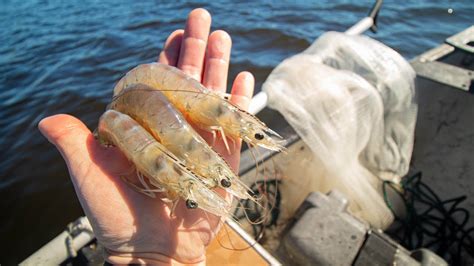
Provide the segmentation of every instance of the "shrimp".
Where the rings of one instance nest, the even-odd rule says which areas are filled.
[[[210,132],[220,132],[228,150],[229,150],[225,135],[229,136],[234,139],[240,138],[251,146],[257,145],[271,150],[278,151],[285,150],[282,145],[283,141],[279,135],[270,129],[262,122],[258,118],[236,106],[220,95],[206,88],[196,80],[186,74],[177,68],[167,65],[158,63],[150,63],[137,66],[126,74],[116,85],[114,89],[114,95],[118,95],[123,89],[132,84],[141,83],[163,92],[163,93],[173,105],[191,121],[203,129]],[[275,139],[274,137],[280,138],[280,140]]]
[[[142,84],[134,84],[121,91],[114,98],[107,108],[121,112],[130,116],[148,131],[156,139],[171,152],[186,163],[187,167],[201,176],[204,177],[203,181],[208,187],[213,188],[218,186],[222,187],[235,196],[242,199],[251,199],[250,190],[238,177],[231,169],[227,162],[210,147],[206,142],[186,121],[179,112],[174,109],[172,105],[161,92]]]
[[[221,217],[229,217],[230,204],[217,194],[205,186],[194,173],[187,169],[181,161],[172,154],[141,126],[134,120],[127,115],[113,110],[108,110],[101,117],[99,121],[98,132],[99,140],[103,143],[109,143],[115,145],[126,155],[128,159],[134,163],[138,171],[146,176],[151,184],[166,193],[167,197],[175,203],[181,198],[185,200],[188,209],[200,208],[208,212]]]

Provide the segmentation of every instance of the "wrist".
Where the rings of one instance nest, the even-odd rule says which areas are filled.
[[[198,260],[187,262],[182,262],[175,259],[162,254],[152,253],[142,253],[138,254],[128,253],[116,253],[109,250],[105,250],[105,260],[109,263],[113,265],[126,265],[130,264],[153,265],[170,265],[174,266],[189,265],[206,265],[205,256]]]

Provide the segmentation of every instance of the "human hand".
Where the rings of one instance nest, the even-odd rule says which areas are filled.
[[[43,119],[38,126],[45,137],[56,146],[65,160],[78,197],[99,241],[107,250],[107,260],[112,263],[126,264],[135,263],[168,264],[193,263],[203,263],[205,259],[205,249],[215,235],[221,222],[219,218],[200,210],[188,210],[180,200],[171,218],[169,207],[159,199],[150,198],[137,192],[122,181],[119,177],[131,172],[133,166],[118,149],[102,147],[94,138],[89,129],[78,119],[68,115],[57,115]],[[224,31],[215,31],[209,35],[211,20],[209,13],[203,9],[195,9],[189,15],[185,30],[177,30],[170,35],[159,58],[159,62],[175,66],[197,79],[210,89],[218,91],[225,91],[226,87],[231,45],[230,37]],[[244,96],[232,98],[235,103],[246,109],[253,92],[254,80],[250,73],[244,72],[238,75],[232,87],[232,95]],[[240,154],[240,141],[231,147],[230,156],[221,140],[216,140],[214,148],[227,160],[234,170],[238,169]],[[209,133],[201,132],[208,141],[212,138]]]

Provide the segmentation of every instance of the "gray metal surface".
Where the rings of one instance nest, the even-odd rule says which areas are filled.
[[[367,235],[367,239],[364,244],[353,266],[360,266],[371,265],[375,266],[390,265],[418,266],[419,265],[445,266],[447,263],[433,252],[426,249],[420,249],[413,252],[410,252],[379,230],[370,230]]]
[[[474,209],[474,198],[473,194],[474,188],[474,167],[472,158],[474,154],[474,95],[458,90],[446,85],[442,85],[434,81],[419,79],[417,83],[418,107],[418,116],[412,162],[412,168],[423,172],[423,180],[443,199],[449,199],[463,194],[469,197],[460,205],[472,213]],[[474,226],[474,220],[470,219],[469,227]]]
[[[380,231],[374,231],[370,230],[366,241],[357,259],[354,264],[355,266],[374,265],[392,265],[395,260],[395,256],[400,253],[408,254],[408,252]],[[404,261],[404,265],[420,265],[413,259],[409,258]]]
[[[58,265],[67,259],[76,256],[78,251],[89,242],[93,240],[95,237],[93,233],[91,225],[86,217],[80,217],[68,226],[68,229],[64,231],[44,246],[20,263],[20,265]]]
[[[448,265],[445,261],[431,251],[427,249],[419,249],[414,251],[409,255],[413,258],[420,262],[421,265],[423,266],[440,265],[438,266]]]
[[[337,192],[332,192],[327,196],[321,193],[311,193],[301,206],[296,215],[297,221],[285,237],[280,252],[287,252],[282,257],[286,256],[291,259],[291,264],[306,265],[350,265],[356,257],[360,248],[364,242],[368,225],[349,214],[346,210],[348,202],[343,195]]]
[[[327,195],[317,192],[311,193],[301,205],[295,215],[295,221],[289,225],[277,252],[278,257],[284,264],[291,265],[353,265],[357,266],[374,265],[402,265],[411,266],[428,265],[443,266],[448,265],[444,260],[429,250],[421,249],[411,253],[380,230],[370,230],[367,223],[357,219],[346,210],[348,202],[340,192],[332,191]]]
[[[414,266],[423,265],[444,266],[448,264],[441,258],[429,250],[423,249],[417,250],[413,252],[410,252],[379,230],[370,230],[367,235],[367,239],[364,244],[353,266],[377,265],[397,265]]]
[[[417,75],[422,77],[436,81],[440,83],[444,84],[466,91],[470,90],[471,83],[474,78],[474,72],[469,70],[454,66],[444,63],[436,61],[429,61],[423,62],[418,60],[414,60],[411,64],[417,73]]]
[[[452,75],[452,79],[458,78],[454,83],[460,85],[470,82],[470,93],[465,93],[466,87],[462,91],[453,88],[453,82],[440,82],[437,78],[418,79],[416,84],[418,108],[418,114],[412,162],[412,168],[423,172],[423,178],[433,190],[437,192],[440,198],[447,199],[462,195],[468,196],[461,206],[465,208],[472,213],[474,209],[474,198],[472,194],[474,187],[472,180],[474,176],[474,167],[472,163],[472,156],[474,152],[474,125],[473,121],[474,115],[474,83],[474,54],[458,49],[447,44],[442,45],[431,50],[416,58],[412,63],[416,61],[430,60],[456,67],[456,73],[433,71],[432,75]],[[464,42],[474,39],[474,25],[468,29],[447,39],[449,43],[457,40]],[[474,226],[474,220],[470,219],[467,226]]]
[[[447,43],[457,48],[465,51],[470,53],[474,53],[474,25],[461,32],[446,39],[446,43]]]
[[[443,44],[426,52],[412,60],[411,64],[415,70],[418,76],[460,89],[466,91],[472,90],[472,85],[474,78],[474,71],[468,69],[468,67],[461,67],[462,60],[473,61],[474,47],[472,46],[474,43],[474,26],[471,27],[461,32],[446,39],[447,44]],[[457,64],[453,64],[450,60],[443,60],[445,59],[455,52],[458,54],[464,54],[461,60],[457,59]],[[466,61],[464,64],[468,64]]]

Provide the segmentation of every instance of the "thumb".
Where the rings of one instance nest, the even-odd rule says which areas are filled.
[[[91,138],[91,132],[80,120],[72,116],[63,114],[59,114],[42,119],[38,126],[41,132],[60,152],[67,164],[70,172],[74,176],[76,171],[81,169],[90,164],[91,162],[88,150],[88,142]]]

